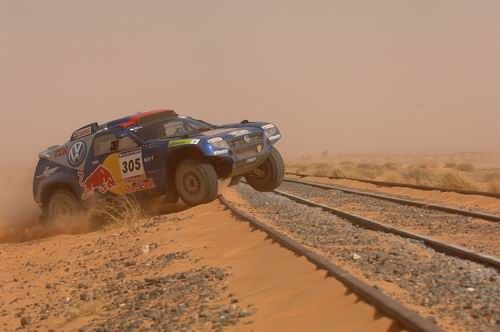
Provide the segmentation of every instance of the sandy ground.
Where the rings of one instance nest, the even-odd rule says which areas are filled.
[[[484,210],[493,213],[500,214],[500,200],[492,197],[487,197],[476,195],[468,195],[450,192],[431,191],[419,190],[410,188],[390,187],[382,187],[372,184],[357,181],[345,180],[337,180],[320,177],[311,176],[304,179],[308,181],[343,186],[349,188],[360,189],[383,193],[390,195],[406,197],[420,200],[442,204],[446,204],[462,208],[475,210]],[[288,176],[292,179],[300,179],[298,176]]]
[[[149,316],[152,303],[137,300],[134,285],[150,278],[165,278],[176,273],[196,274],[196,269],[217,268],[229,276],[222,281],[214,281],[210,289],[217,296],[207,304],[216,316],[220,308],[227,308],[233,323],[221,327],[238,331],[304,330],[327,331],[334,329],[345,331],[378,331],[399,330],[398,325],[348,291],[341,283],[317,270],[315,266],[269,240],[264,233],[252,230],[247,223],[236,219],[217,202],[176,213],[138,221],[132,225],[115,226],[87,233],[85,228],[55,229],[44,230],[36,226],[37,207],[27,199],[19,200],[28,191],[29,177],[21,172],[4,176],[3,183],[16,184],[13,199],[18,205],[3,204],[2,226],[4,231],[0,244],[0,292],[0,330],[15,330],[25,324],[28,329],[75,330],[82,326],[96,327],[105,322],[116,325],[144,310]],[[219,329],[222,323],[196,320],[176,316],[176,324],[194,324],[191,328],[206,330]],[[193,300],[198,294],[181,287],[178,298],[186,297],[185,302],[193,301],[189,308],[199,308],[199,300]],[[172,262],[160,264],[164,257],[172,257]],[[137,309],[131,313],[127,311],[130,305]],[[145,318],[141,324],[153,324]]]

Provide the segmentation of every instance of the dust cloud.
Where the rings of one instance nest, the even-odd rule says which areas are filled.
[[[2,189],[0,192],[0,243],[13,243],[29,241],[48,237],[60,234],[78,234],[88,232],[90,229],[89,219],[85,216],[67,218],[61,221],[44,225],[39,223],[40,209],[34,202],[31,190],[32,182],[32,175],[30,171],[4,171],[0,173],[0,184]]]

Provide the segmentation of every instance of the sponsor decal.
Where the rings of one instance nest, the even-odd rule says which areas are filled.
[[[92,132],[92,126],[87,126],[89,127],[82,128],[78,130],[73,133],[73,139],[76,140],[87,136],[91,134]]]
[[[223,140],[221,137],[214,137],[216,138],[208,139],[207,141],[209,144],[210,142],[210,144],[219,142]]]
[[[271,141],[271,142],[280,138],[282,137],[280,136],[282,135],[279,134],[269,137],[269,141]]]
[[[42,173],[42,174],[37,176],[36,179],[46,178],[57,172],[59,169],[59,167],[55,167],[51,168],[47,166]]]
[[[255,157],[253,157],[246,160],[247,163],[251,163],[255,161],[256,161],[257,158]]]
[[[120,166],[121,176],[122,179],[125,179],[142,175],[144,175],[144,171],[142,155],[142,149],[136,149],[131,151],[120,153],[118,158]]]
[[[130,178],[125,181],[125,192],[130,194],[135,192],[153,189],[156,187],[154,181],[150,178],[146,178],[141,176],[133,178]]]
[[[247,143],[250,143],[251,139],[249,135],[245,135],[244,137],[244,141]]]
[[[228,152],[228,150],[226,149],[222,150],[217,150],[213,151],[213,155],[218,155],[227,154]]]
[[[113,175],[107,168],[100,164],[85,180],[83,172],[78,172],[79,182],[80,186],[83,188],[83,192],[81,196],[82,200],[85,200],[92,196],[95,190],[102,194],[106,193],[111,189],[117,184]]]
[[[237,130],[227,133],[232,136],[237,137],[249,134],[251,133],[251,131],[245,129],[241,130]]]
[[[78,141],[74,143],[73,144],[69,150],[68,157],[67,159],[69,164],[74,167],[76,167],[82,164],[87,154],[87,146],[85,142],[83,141]]]
[[[261,127],[261,128],[265,130],[268,129],[270,129],[276,127],[272,124],[268,124]]]
[[[68,146],[63,147],[59,148],[54,151],[54,158],[59,158],[68,154]]]
[[[152,162],[154,159],[154,155],[152,155],[144,158],[144,162],[147,163]]]
[[[192,144],[195,145],[199,143],[200,139],[181,139],[179,140],[175,140],[169,141],[168,147],[174,147],[184,145],[188,145]]]

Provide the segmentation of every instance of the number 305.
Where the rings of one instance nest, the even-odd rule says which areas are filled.
[[[123,166],[122,172],[125,174],[129,172],[132,172],[140,170],[141,168],[140,158],[136,158],[136,159],[122,162],[122,168]]]

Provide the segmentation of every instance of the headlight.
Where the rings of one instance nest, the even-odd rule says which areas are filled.
[[[279,132],[277,128],[273,125],[271,124],[266,125],[262,126],[262,129],[264,129],[266,138],[268,138],[276,136]]]
[[[220,137],[215,137],[217,138],[209,139],[208,141],[214,148],[219,149],[229,149],[229,146],[227,142],[225,141]]]

